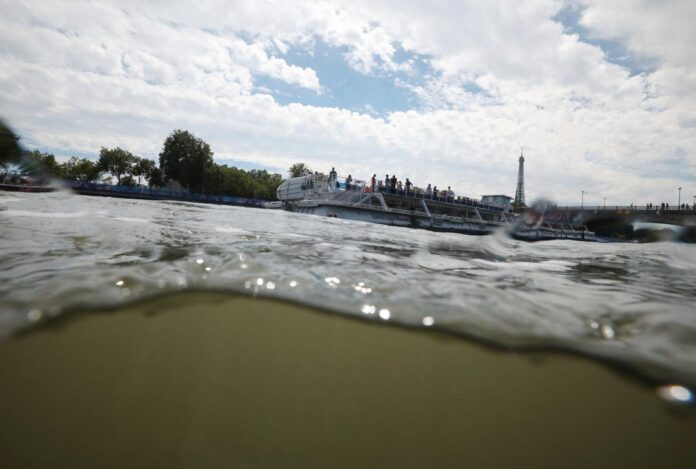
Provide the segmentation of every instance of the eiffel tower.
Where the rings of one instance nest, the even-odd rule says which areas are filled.
[[[526,207],[525,195],[524,186],[524,158],[521,150],[521,154],[519,158],[519,167],[518,172],[517,187],[514,201],[513,206],[516,208],[522,208]]]

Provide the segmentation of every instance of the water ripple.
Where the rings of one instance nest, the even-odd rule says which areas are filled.
[[[678,243],[628,244],[557,241],[531,244],[517,242],[500,233],[485,237],[419,231],[274,211],[174,202],[157,202],[72,196],[59,194],[0,195],[0,264],[1,336],[5,336],[59,314],[86,308],[110,308],[144,297],[188,289],[238,292],[289,299],[345,314],[425,328],[434,327],[509,347],[526,348],[551,347],[577,351],[632,368],[655,380],[696,385],[696,268],[696,246]]]

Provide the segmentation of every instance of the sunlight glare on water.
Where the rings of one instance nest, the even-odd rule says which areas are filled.
[[[2,303],[0,334],[5,337],[18,330],[75,310],[109,308],[147,297],[190,289],[234,292],[288,299],[341,314],[354,315],[370,320],[443,330],[510,347],[550,347],[576,351],[621,364],[659,381],[684,383],[693,389],[696,382],[696,246],[682,243],[586,243],[559,241],[527,244],[509,239],[503,234],[481,237],[413,230],[277,211],[175,202],[142,201],[55,194],[0,194],[0,296]]]

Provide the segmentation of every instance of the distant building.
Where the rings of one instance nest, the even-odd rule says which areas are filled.
[[[505,208],[509,210],[512,206],[512,202],[513,198],[507,195],[503,195],[497,194],[499,195],[483,195],[481,199],[482,204]]]

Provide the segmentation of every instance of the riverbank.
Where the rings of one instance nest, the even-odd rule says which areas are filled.
[[[319,312],[292,304],[239,296],[191,293],[168,296],[107,313],[83,314],[0,343],[0,464],[4,467],[414,467],[694,467],[696,423],[692,410],[667,405],[652,390],[598,363],[579,357],[546,353],[506,353],[434,332],[408,330]]]
[[[182,191],[171,191],[164,189],[155,189],[140,187],[104,184],[89,183],[77,181],[72,181],[68,183],[68,187],[78,194],[82,195],[115,197],[145,200],[164,200],[183,201],[212,204],[223,205],[246,206],[250,207],[263,208],[266,201],[259,199],[219,195],[215,195]]]

